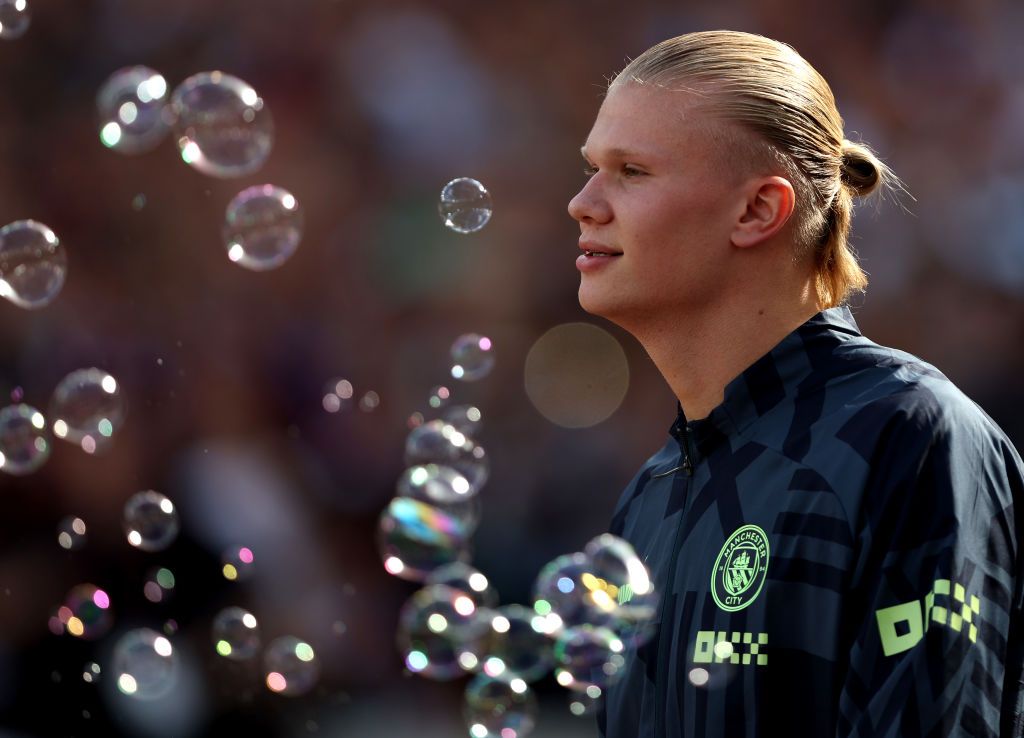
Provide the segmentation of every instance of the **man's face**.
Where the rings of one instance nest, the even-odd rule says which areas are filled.
[[[711,126],[726,126],[698,108],[699,98],[693,93],[645,87],[627,83],[610,88],[583,149],[590,179],[569,204],[569,214],[581,224],[580,248],[618,254],[613,256],[581,255],[576,263],[581,272],[579,299],[583,309],[628,327],[642,321],[711,310],[728,289],[731,273],[738,267],[730,241],[732,226],[744,210],[740,179],[709,132]]]

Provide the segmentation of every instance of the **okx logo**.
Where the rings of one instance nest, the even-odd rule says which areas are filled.
[[[751,604],[759,594],[765,580],[769,557],[769,543],[765,532],[757,525],[744,525],[738,529],[727,539],[720,552],[714,566],[711,579],[711,591],[716,604],[724,611],[732,612],[740,610]]]

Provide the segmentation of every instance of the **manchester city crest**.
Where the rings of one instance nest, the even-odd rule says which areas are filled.
[[[744,525],[738,529],[726,540],[716,560],[711,577],[711,591],[716,604],[724,611],[732,612],[740,610],[751,604],[761,591],[766,575],[769,557],[769,544],[767,536],[761,528],[755,525]]]

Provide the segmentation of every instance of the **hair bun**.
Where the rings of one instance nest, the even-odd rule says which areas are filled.
[[[875,191],[882,182],[884,166],[866,146],[843,139],[841,151],[842,158],[840,174],[842,182],[853,190],[856,195],[865,196]]]

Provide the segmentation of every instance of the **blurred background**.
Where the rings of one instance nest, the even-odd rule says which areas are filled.
[[[478,406],[490,469],[471,558],[508,602],[526,602],[542,564],[605,531],[619,492],[675,420],[675,401],[634,340],[577,306],[577,228],[565,206],[584,181],[578,149],[590,129],[607,77],[658,40],[689,31],[728,28],[761,33],[791,43],[832,83],[849,138],[867,141],[900,175],[916,200],[860,206],[853,236],[872,284],[852,308],[864,334],[935,363],[1024,447],[1024,6],[1016,0],[828,3],[806,0],[616,3],[600,0],[488,3],[462,1],[267,0],[27,0],[32,25],[20,39],[0,41],[0,223],[31,218],[50,225],[68,251],[68,282],[52,305],[31,311],[0,300],[0,398],[19,399],[45,412],[56,384],[73,369],[100,366],[119,381],[129,411],[109,450],[93,454],[56,440],[48,463],[30,476],[0,476],[0,736],[460,735],[463,680],[440,684],[406,674],[394,642],[399,609],[417,587],[385,573],[375,542],[376,523],[402,473],[405,438],[437,384],[451,389],[451,403]],[[171,137],[149,153],[126,156],[100,143],[95,94],[113,71],[138,63],[154,68],[174,87],[195,72],[218,69],[251,83],[274,115],[274,150],[259,172],[232,180],[209,177],[184,164]],[[303,243],[283,267],[258,273],[229,262],[221,237],[225,206],[244,187],[268,182],[293,193],[306,216]],[[315,647],[322,674],[309,694],[292,698],[268,692],[258,663],[232,663],[214,653],[209,630],[215,613],[230,604],[256,612],[265,640],[292,633]],[[106,664],[118,633],[142,625],[172,634],[183,668],[172,699],[145,703],[120,695],[107,671],[86,682],[87,664]],[[151,488],[175,500],[182,532],[167,550],[150,554],[127,545],[120,520],[126,499]],[[93,642],[52,633],[47,624],[72,587],[88,581],[110,593],[113,627]],[[483,181],[494,199],[493,218],[484,229],[466,236],[444,228],[436,207],[442,185],[460,175]],[[540,683],[538,736],[596,736],[593,718],[570,716],[565,694],[551,680]],[[458,335],[476,332],[492,338],[496,363],[489,376],[469,384],[451,378],[449,348]],[[573,351],[528,364],[530,351],[552,327],[583,321],[608,333]],[[232,544],[252,547],[256,574],[243,582],[224,579],[220,555]],[[58,524],[69,515],[87,523],[86,545],[70,551],[57,544]],[[157,603],[143,593],[147,573],[156,566],[174,571],[174,589]],[[353,399],[336,413],[324,410],[324,387],[340,377],[352,382]]]

